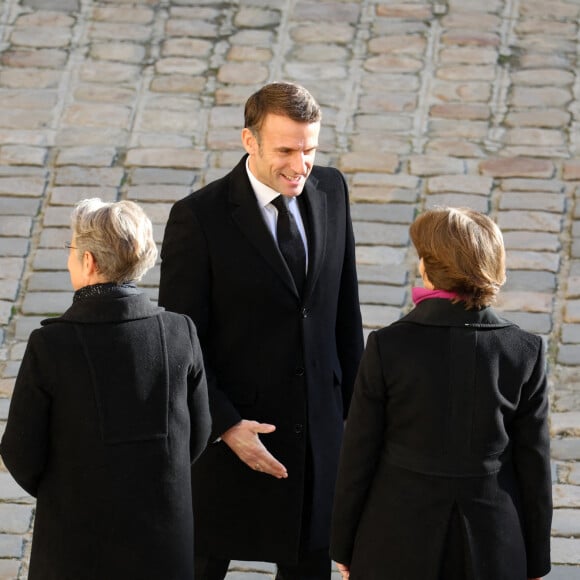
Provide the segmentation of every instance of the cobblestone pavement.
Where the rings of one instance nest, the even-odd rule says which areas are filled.
[[[171,203],[230,169],[241,156],[240,135],[243,102],[259,85],[272,80],[294,80],[307,86],[323,105],[324,115],[319,163],[336,165],[346,174],[351,188],[364,319],[367,329],[391,323],[409,308],[415,258],[409,245],[408,227],[417,210],[436,204],[465,205],[490,213],[502,227],[508,249],[509,279],[499,305],[508,317],[548,339],[551,366],[554,499],[553,570],[549,579],[580,579],[580,203],[580,78],[578,74],[580,0],[237,0],[0,0],[0,434],[4,425],[14,381],[29,333],[43,317],[62,312],[72,301],[62,242],[69,238],[68,222],[71,206],[84,196],[139,200],[154,221],[159,242]],[[0,465],[0,579],[26,579],[34,506]],[[271,579],[273,566],[238,562],[228,579]],[[144,281],[152,297],[157,295],[158,268]]]

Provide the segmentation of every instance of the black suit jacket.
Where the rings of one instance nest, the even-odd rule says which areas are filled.
[[[168,309],[189,314],[196,324],[205,357],[215,438],[243,418],[277,425],[275,432],[262,438],[267,448],[288,468],[289,478],[281,481],[248,469],[222,442],[209,447],[194,470],[194,505],[197,521],[196,548],[202,553],[230,558],[281,561],[294,561],[298,552],[303,501],[313,502],[313,514],[309,533],[312,546],[328,546],[329,522],[343,423],[349,405],[354,379],[362,350],[362,332],[355,264],[355,250],[346,184],[342,175],[335,169],[314,167],[301,196],[308,231],[309,265],[303,296],[299,296],[289,271],[262,216],[245,170],[245,156],[231,173],[173,205],[163,241],[159,303]],[[305,497],[305,464],[311,454],[314,481],[310,497]]]
[[[546,574],[550,568],[551,482],[548,424],[548,399],[544,349],[541,338],[524,331],[487,308],[479,311],[466,311],[462,303],[454,304],[444,299],[427,299],[396,323],[369,336],[356,384],[341,457],[332,530],[331,555],[339,562],[350,563],[352,580],[381,580],[387,571],[394,578],[413,580],[437,577],[447,549],[448,530],[454,510],[458,514],[460,542],[453,547],[463,556],[469,579],[521,580]]]

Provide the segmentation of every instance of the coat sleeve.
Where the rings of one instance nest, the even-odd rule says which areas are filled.
[[[334,503],[331,532],[330,554],[333,560],[349,565],[351,560],[358,527],[379,462],[384,442],[386,394],[383,380],[382,365],[375,333],[371,333],[361,361],[360,368],[356,380],[352,402],[348,417],[341,453]]]
[[[31,335],[18,373],[10,406],[7,423],[0,447],[0,452],[5,465],[16,481],[27,493],[36,497],[48,457],[49,433],[49,424],[51,400],[46,384],[49,368],[40,355],[41,337],[39,331],[34,331]]]
[[[342,390],[344,417],[348,414],[355,379],[362,353],[364,344],[362,329],[362,320],[360,308],[356,267],[355,242],[351,217],[347,186],[341,173],[339,174],[344,186],[346,210],[345,239],[345,252],[339,292],[336,326],[336,339],[338,352],[342,373]]]
[[[552,497],[548,417],[549,407],[546,370],[545,352],[542,339],[538,339],[539,346],[537,360],[531,376],[523,388],[519,406],[512,427],[512,444],[513,456],[522,503],[522,512],[527,555],[528,577],[541,577],[550,571],[550,537],[552,514]]]
[[[204,355],[204,361],[210,408],[213,422],[211,439],[214,440],[231,427],[239,422],[242,418],[230,400],[217,384],[210,361],[206,355],[211,318],[210,314],[211,296],[211,261],[207,241],[200,223],[187,198],[178,202],[172,207],[164,235],[161,252],[161,269],[159,291],[159,305],[170,311],[188,315],[194,322]]]
[[[194,363],[188,377],[188,403],[191,427],[190,440],[190,453],[191,463],[195,462],[201,454],[207,445],[211,430],[211,419],[208,398],[207,385],[201,349],[195,328],[190,318],[187,318],[194,356]]]

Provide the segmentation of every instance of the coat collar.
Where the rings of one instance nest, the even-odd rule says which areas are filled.
[[[280,277],[292,292],[298,296],[294,281],[281,254],[264,221],[257,203],[256,198],[246,171],[246,154],[230,174],[231,184],[229,197],[231,206],[231,213],[233,220],[270,266]],[[327,218],[326,209],[326,197],[317,187],[318,180],[311,174],[306,182],[304,189],[300,197],[303,201],[307,214],[307,229],[309,253],[309,266],[304,294],[304,298],[308,297],[319,275],[325,251]]]
[[[517,325],[500,317],[490,306],[479,310],[466,310],[464,304],[460,302],[455,304],[448,299],[432,298],[421,302],[408,314],[394,324],[404,322],[424,325],[435,326],[485,328],[500,328]]]
[[[51,318],[41,321],[42,326],[57,322],[93,324],[119,322],[146,318],[160,314],[164,309],[154,305],[146,294],[137,288],[125,287],[119,287],[105,295],[86,298],[73,303],[60,317]]]

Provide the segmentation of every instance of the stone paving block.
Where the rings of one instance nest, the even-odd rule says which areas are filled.
[[[434,176],[443,173],[448,175],[455,174],[463,174],[466,170],[465,162],[460,159],[449,157],[440,157],[428,155],[415,155],[410,157],[408,163],[409,173],[413,175],[423,176]]]
[[[554,295],[550,293],[544,293],[532,291],[501,291],[498,296],[496,305],[499,309],[510,311],[515,310],[519,310],[523,312],[536,312],[551,313],[553,305]]]
[[[24,262],[21,258],[7,257],[0,257],[0,278],[10,280],[17,280],[21,277],[23,270],[24,266]]]
[[[566,566],[556,565],[552,567],[551,573],[544,577],[550,580],[580,580],[580,566]]]
[[[31,526],[33,514],[33,507],[30,505],[24,505],[13,503],[1,503],[0,504],[0,534],[23,534],[29,531]]]
[[[351,217],[353,221],[375,221],[389,223],[400,223],[409,224],[413,221],[415,214],[415,209],[411,204],[395,203],[353,203],[350,208],[351,212]]]
[[[63,206],[50,206],[45,208],[45,209],[42,221],[44,227],[61,227],[70,228],[70,223],[71,207]]]
[[[7,165],[29,165],[43,166],[47,156],[47,150],[46,148],[23,145],[7,145],[0,148],[0,163]]]
[[[15,580],[18,576],[21,565],[21,561],[14,559],[0,559],[0,580]],[[35,0],[36,2],[41,1],[39,0]],[[46,0],[42,0],[43,2]]]
[[[74,95],[75,99],[79,101],[98,102],[106,102],[129,105],[133,103],[136,95],[135,89],[113,85],[98,85],[94,83],[81,83],[75,84]]]
[[[346,173],[351,173],[359,171],[368,172],[391,173],[395,173],[399,165],[399,159],[397,155],[393,154],[377,152],[378,153],[364,152],[360,153],[354,152],[350,152],[340,156],[338,168]]]
[[[121,183],[124,176],[124,171],[122,167],[101,168],[101,167],[64,166],[59,168],[55,173],[55,185],[105,186],[118,187]]]
[[[401,308],[403,307],[408,296],[406,289],[401,287],[385,286],[381,284],[359,284],[359,296],[361,304],[378,304],[395,306]]]
[[[72,291],[68,292],[30,292],[26,293],[20,310],[26,315],[40,315],[49,316],[62,313],[69,307],[72,302]]]
[[[386,224],[374,222],[360,222],[354,221],[353,226],[356,242],[360,244],[389,245],[387,246],[407,246],[409,242],[408,226],[404,226],[396,224]]]
[[[58,166],[68,165],[77,166],[108,167],[112,165],[117,155],[117,149],[114,147],[73,147],[63,148],[58,151],[55,163]]]
[[[139,202],[144,200],[151,201],[156,201],[156,200],[168,202],[169,201],[174,202],[184,197],[189,194],[191,190],[189,187],[174,185],[140,185],[138,186],[132,186],[127,188],[127,199]]]
[[[188,149],[165,149],[143,148],[141,149],[132,149],[127,152],[126,163],[129,166],[187,168],[203,168],[205,165],[207,153]]]
[[[577,345],[565,344],[561,344],[558,350],[557,357],[557,362],[564,365],[580,365],[580,356],[579,349]]]
[[[207,40],[195,38],[182,38],[168,38],[163,41],[161,51],[162,56],[166,57],[171,56],[198,57],[207,57],[211,51],[213,47],[212,43]],[[250,54],[260,54],[259,50],[264,50],[270,54],[269,49],[262,49],[251,47],[245,47],[250,51]],[[235,47],[243,51],[244,47]],[[255,60],[261,60],[259,57]]]
[[[6,256],[15,256],[24,257],[28,254],[29,248],[29,240],[24,238],[8,237],[0,237],[0,254]]]
[[[120,42],[112,43],[93,43],[90,50],[90,57],[95,60],[107,60],[123,62],[134,64],[141,63],[144,59],[146,55],[145,47],[141,45],[133,43]]]
[[[56,90],[29,90],[16,88],[14,89],[4,89],[0,94],[0,109],[16,109],[51,110],[56,104],[58,95]]]
[[[363,264],[357,263],[357,270],[359,283],[389,284],[400,285],[406,284],[408,275],[408,269],[403,265],[397,265],[395,264],[383,265]]]
[[[126,145],[128,137],[128,131],[122,128],[106,127],[94,127],[89,129],[82,127],[62,127],[55,137],[55,146],[61,147],[94,146],[92,145],[103,146],[107,146],[114,142],[116,146],[122,147]]]
[[[57,271],[66,269],[66,265],[68,256],[68,252],[64,248],[60,249],[47,249],[41,248],[36,251],[34,256],[32,265],[33,269],[38,270]]]
[[[396,307],[372,304],[361,304],[361,310],[363,325],[368,328],[381,328],[391,324],[400,318],[402,314],[401,309]]]
[[[565,211],[566,200],[565,196],[561,194],[552,194],[545,192],[512,192],[506,191],[500,196],[499,208],[503,210],[533,210],[553,212],[561,214]]]
[[[151,23],[154,17],[154,13],[152,9],[145,6],[97,6],[92,13],[92,18],[96,21],[123,22],[130,23],[134,23],[143,25]]]
[[[568,300],[564,316],[564,321],[572,323],[580,322],[580,300]]]
[[[0,324],[4,325],[9,323],[12,316],[12,312],[13,306],[12,302],[3,300],[0,300]]]
[[[552,437],[562,436],[575,437],[580,437],[580,411],[575,412],[557,413],[552,413],[550,417],[550,422],[551,426],[550,431]]]
[[[536,334],[547,335],[552,329],[552,321],[550,315],[543,313],[534,313],[515,311],[499,311],[502,312],[502,316],[518,325],[525,330]]]
[[[33,503],[34,499],[25,492],[14,480],[11,475],[7,472],[0,471],[0,497],[5,501],[15,500],[22,501],[29,503]]]
[[[145,25],[130,23],[93,22],[88,23],[88,35],[91,40],[108,40],[117,41],[121,38],[127,41],[142,42],[148,41],[152,34],[152,29]]]
[[[564,438],[564,439],[551,440],[551,454],[553,458],[563,460],[569,460],[580,461],[580,438]],[[561,507],[567,507],[566,505]]]
[[[540,231],[509,231],[503,230],[504,243],[507,250],[532,250],[558,252],[561,248],[560,239],[558,233],[547,233]]]
[[[15,48],[4,52],[1,57],[1,61],[4,66],[22,68],[42,68],[59,69],[65,66],[68,56],[66,50],[55,48],[39,48],[26,47],[22,48]]]
[[[62,118],[63,126],[99,127],[111,127],[126,126],[130,120],[131,112],[130,108],[122,105],[111,104],[79,103],[72,103],[66,110]]]
[[[15,300],[18,292],[19,286],[18,280],[10,280],[0,279],[0,300],[11,301]]]
[[[563,344],[570,343],[580,344],[580,324],[563,324],[562,327],[561,340]]]
[[[363,246],[361,245],[356,248],[356,256],[357,264],[383,265],[400,264],[404,262],[406,252],[406,248],[396,248],[385,246]]]
[[[46,182],[45,178],[33,177],[0,177],[0,195],[6,195],[28,197],[37,197],[42,196],[45,190]]]
[[[40,130],[46,128],[50,123],[52,115],[50,111],[41,110],[35,111],[28,109],[14,109],[10,110],[0,110],[0,127],[8,129]]]
[[[14,236],[25,237],[30,235],[32,226],[32,218],[24,216],[6,216],[0,215],[0,236]]]
[[[19,69],[15,68],[11,69],[6,68],[0,72],[0,87],[19,89],[57,89],[63,74],[59,71],[55,71],[47,69],[35,68],[31,68]]]
[[[576,297],[580,297],[580,275],[574,275],[573,273],[567,278],[566,295],[567,298]]]
[[[552,253],[528,251],[512,250],[507,254],[506,263],[508,269],[519,270],[544,270],[550,272],[556,272],[559,270],[560,258],[558,254]]]
[[[142,131],[165,133],[177,133],[190,135],[195,132],[198,127],[199,122],[195,115],[188,112],[168,111],[164,111],[161,115],[158,110],[149,110],[142,113],[137,124],[137,130]]]
[[[16,339],[27,341],[28,340],[30,333],[35,329],[40,327],[40,322],[46,317],[42,316],[17,316],[15,323],[15,329],[14,334]]]
[[[535,146],[560,146],[565,145],[566,137],[563,131],[549,129],[545,129],[533,127],[527,127],[523,128],[513,128],[506,131],[504,138],[504,142],[509,145],[523,145],[531,143]]]
[[[0,558],[19,558],[22,556],[23,546],[23,537],[19,535],[0,533]]]
[[[428,193],[456,192],[466,194],[489,195],[493,184],[493,180],[487,176],[467,175],[439,175],[434,177],[430,177],[427,181],[427,189]]]
[[[195,174],[189,170],[178,169],[148,168],[137,167],[131,172],[130,183],[134,185],[167,184],[182,185],[191,187],[195,180]]]
[[[488,130],[488,123],[480,121],[464,121],[458,124],[457,121],[445,119],[431,119],[429,125],[432,138],[433,137],[459,138],[468,139],[482,140],[486,138]]]
[[[10,403],[9,399],[1,398],[0,399],[0,420],[6,421],[5,420],[7,419],[8,415],[9,405]]]
[[[496,178],[517,177],[531,177],[548,178],[552,177],[555,171],[555,167],[552,161],[540,159],[524,158],[497,158],[483,161],[480,164],[480,172],[484,175],[489,175]]]
[[[349,191],[350,201],[354,203],[370,203],[387,204],[401,202],[410,204],[415,202],[418,196],[417,192],[407,189],[401,189],[397,187],[368,187],[352,186]]]
[[[551,557],[553,563],[564,564],[580,565],[580,539],[572,538],[553,538],[551,545]]]
[[[445,193],[443,194],[431,194],[426,198],[425,209],[430,209],[443,206],[454,207],[466,207],[484,213],[489,213],[490,205],[489,198],[478,195],[467,195],[452,193]]]
[[[118,197],[118,190],[112,187],[98,186],[82,186],[54,186],[51,191],[50,202],[52,206],[57,206],[61,205],[66,206],[73,206],[79,201],[89,198],[98,197],[102,200],[107,202],[112,201],[117,201]],[[69,217],[73,207],[68,207],[67,210]],[[67,241],[70,237],[69,235],[61,241]],[[59,219],[57,225],[63,225]],[[70,220],[67,224],[69,226]]]
[[[551,109],[547,110],[542,107],[540,115],[537,109],[532,109],[517,111],[511,111],[506,115],[505,122],[506,126],[511,127],[532,127],[555,128],[565,129],[569,123],[571,118],[570,113],[556,109]],[[525,137],[522,133],[521,137]]]

